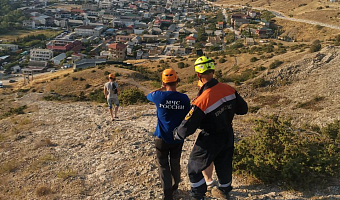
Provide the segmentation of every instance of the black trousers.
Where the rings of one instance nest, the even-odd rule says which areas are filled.
[[[212,136],[201,132],[198,137],[196,141],[190,156],[188,164],[188,171],[189,177],[191,184],[191,196],[196,197],[204,197],[207,190],[207,188],[204,177],[202,173],[203,170],[210,166],[211,163],[214,162],[216,173],[218,177],[220,185],[224,190],[225,192],[229,192],[233,188],[231,187],[232,175],[232,159],[234,148],[234,141],[233,135],[225,136]]]
[[[163,186],[164,198],[166,200],[172,200],[173,198],[172,194],[174,190],[178,188],[178,185],[180,181],[180,160],[183,144],[183,143],[176,144],[172,144],[166,143],[163,139],[157,138],[155,140],[155,144],[157,156],[157,160],[159,169],[159,175],[161,180],[162,188]],[[173,186],[172,184],[172,177],[174,181],[174,182]]]

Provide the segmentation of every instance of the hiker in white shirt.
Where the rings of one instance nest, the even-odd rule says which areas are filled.
[[[104,88],[104,94],[108,104],[112,121],[114,121],[115,118],[118,118],[117,114],[119,106],[119,101],[118,97],[119,91],[118,85],[115,81],[115,77],[113,74],[109,74],[108,79],[109,77],[109,82],[105,83]],[[113,118],[113,113],[112,106],[113,102],[115,105],[115,109],[114,116]]]

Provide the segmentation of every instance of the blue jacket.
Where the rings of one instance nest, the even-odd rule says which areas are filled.
[[[173,133],[174,128],[179,126],[183,119],[184,119],[190,108],[190,101],[187,95],[178,92],[172,91],[156,91],[148,94],[147,99],[155,104],[157,108],[157,119],[158,117],[157,126],[154,135],[162,139],[167,143],[180,143],[184,141],[175,141],[173,137]]]

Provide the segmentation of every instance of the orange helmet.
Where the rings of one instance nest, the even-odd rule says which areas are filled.
[[[165,69],[162,74],[162,81],[165,83],[176,82],[178,79],[176,71],[172,69]]]
[[[109,74],[108,76],[109,80],[110,78],[114,79],[115,78],[114,74]]]

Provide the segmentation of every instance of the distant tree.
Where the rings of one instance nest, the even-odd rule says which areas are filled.
[[[198,42],[205,41],[206,41],[207,37],[205,31],[205,27],[203,26],[201,26],[198,31],[197,36],[198,34],[197,39]]]

